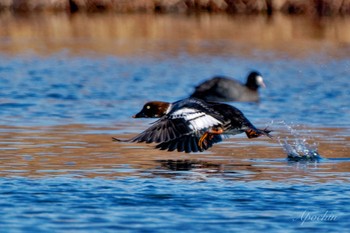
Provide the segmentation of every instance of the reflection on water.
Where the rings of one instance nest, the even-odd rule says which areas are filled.
[[[71,16],[64,14],[47,14],[31,15],[23,18],[14,16],[10,14],[0,14],[0,51],[16,54],[24,52],[36,52],[40,54],[44,54],[59,52],[66,49],[73,54],[78,54],[90,52],[97,52],[103,54],[128,55],[146,54],[159,55],[159,51],[178,54],[185,51],[191,54],[201,54],[205,51],[209,55],[222,54],[254,54],[251,48],[260,49],[265,51],[286,52],[295,55],[309,54],[318,51],[344,56],[349,53],[350,37],[350,18],[328,18],[316,19],[304,17],[294,17],[276,14],[272,17],[258,16],[238,16],[201,14],[189,16],[181,15],[123,15],[105,14],[85,15],[79,14]]]
[[[288,165],[284,152],[277,140],[263,139],[250,140],[243,137],[235,137],[217,145],[205,152],[188,154],[175,152],[166,152],[155,149],[153,144],[116,143],[111,140],[111,136],[119,132],[112,128],[94,127],[83,125],[67,125],[65,126],[41,127],[31,127],[23,128],[2,126],[1,139],[1,149],[0,175],[7,177],[17,176],[32,177],[42,177],[68,175],[74,177],[97,177],[114,178],[122,176],[157,177],[182,177],[188,179],[205,179],[211,177],[220,177],[225,179],[242,180],[286,180],[290,182],[301,177],[305,174],[298,172],[298,165]],[[349,136],[334,137],[334,129],[313,129],[320,132],[324,141],[320,140],[320,151],[330,160],[317,164],[311,162],[303,165],[306,173],[316,181],[327,181],[328,179],[349,180],[349,172],[350,164],[348,144],[350,140]],[[331,159],[333,158],[343,158],[342,162]],[[280,131],[281,135],[287,136],[288,132]],[[186,171],[191,173],[182,173]]]

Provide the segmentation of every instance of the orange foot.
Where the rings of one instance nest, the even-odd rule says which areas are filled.
[[[204,133],[201,137],[198,142],[198,147],[199,145],[200,149],[203,149],[204,144],[206,146],[207,144],[206,139],[210,140],[215,136],[213,135],[218,135],[223,133],[224,132],[222,128],[218,127],[220,128],[213,128],[210,130]]]

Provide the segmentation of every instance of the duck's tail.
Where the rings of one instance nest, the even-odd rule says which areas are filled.
[[[268,128],[263,129],[263,130],[255,128],[249,128],[251,129],[247,129],[245,132],[248,138],[254,138],[259,137],[263,135],[268,136],[266,137],[272,138],[272,135],[268,134],[273,131],[266,129]]]

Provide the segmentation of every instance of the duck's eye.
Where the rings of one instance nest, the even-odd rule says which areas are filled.
[[[148,105],[147,104],[146,109],[150,109],[151,107],[152,106]]]

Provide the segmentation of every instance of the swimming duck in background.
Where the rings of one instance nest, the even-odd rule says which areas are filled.
[[[248,138],[254,138],[263,135],[270,137],[270,131],[266,129],[262,130],[255,127],[243,114],[240,110],[230,105],[221,103],[208,102],[194,98],[188,98],[173,103],[154,101],[146,103],[140,112],[133,116],[135,118],[160,118],[147,129],[138,135],[128,140],[113,139],[117,141],[130,142],[160,143],[155,147],[163,150],[167,150],[171,151],[176,150],[180,152],[201,152],[209,148],[214,144],[222,140],[222,135],[233,135],[245,132]]]
[[[258,102],[259,98],[258,87],[265,87],[262,75],[258,71],[253,71],[248,75],[246,84],[243,84],[235,80],[226,77],[218,76],[206,81],[202,83],[196,87],[194,93],[190,96],[197,98],[202,99],[206,101],[220,101],[225,102],[229,101],[252,102]]]

